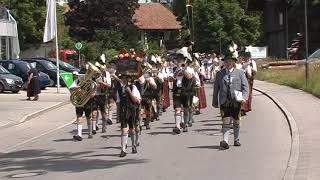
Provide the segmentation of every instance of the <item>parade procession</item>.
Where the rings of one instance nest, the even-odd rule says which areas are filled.
[[[243,50],[238,54],[237,45],[233,44],[229,49],[229,53],[218,58],[214,53],[208,55],[196,53],[192,53],[193,42],[187,42],[185,46],[164,58],[158,55],[146,56],[142,50],[137,52],[133,49],[120,51],[112,60],[107,60],[103,53],[98,62],[85,64],[80,72],[85,72],[85,74],[74,73],[75,80],[70,88],[71,102],[75,107],[77,118],[77,134],[72,137],[76,141],[82,141],[83,114],[87,123],[88,139],[92,139],[101,128],[101,133],[107,133],[107,126],[112,125],[113,112],[116,108],[116,123],[120,123],[121,131],[121,150],[120,157],[125,157],[127,153],[128,142],[129,136],[132,144],[132,154],[138,153],[137,148],[140,144],[139,140],[143,130],[149,131],[152,127],[152,122],[161,120],[161,115],[167,112],[171,105],[174,111],[172,132],[176,135],[187,132],[197,120],[196,115],[200,114],[202,109],[207,108],[205,86],[205,82],[214,82],[214,88],[212,106],[216,108],[220,108],[223,125],[222,124],[223,139],[220,143],[221,148],[229,149],[228,139],[229,125],[233,124],[235,146],[241,146],[239,137],[241,117],[251,110],[253,78],[257,71],[255,61],[250,58],[250,53]],[[98,120],[101,115],[101,124]]]
[[[320,157],[318,153],[320,146],[320,122],[318,116],[320,105],[320,49],[319,0],[131,0],[0,0],[0,180],[20,178],[24,180],[124,180],[214,180],[320,180]]]

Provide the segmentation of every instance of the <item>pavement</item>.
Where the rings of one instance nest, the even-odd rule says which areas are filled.
[[[1,113],[0,122],[0,129],[12,126],[27,121],[32,118],[44,112],[61,106],[69,102],[69,97],[70,97],[68,89],[64,88],[60,88],[60,92],[61,93],[57,94],[57,89],[48,87],[46,90],[42,90],[40,97],[38,101],[26,101],[27,96],[25,91],[21,91],[17,94],[9,93],[0,93],[0,115]]]
[[[255,87],[256,87],[271,95],[279,101],[292,115],[294,119],[298,129],[297,131],[299,139],[298,157],[296,170],[294,175],[296,180],[320,180],[320,158],[319,154],[320,146],[320,130],[319,132],[320,122],[319,114],[320,106],[320,100],[316,97],[301,90],[295,89],[288,87],[260,81],[255,81]]]
[[[241,147],[232,147],[228,150],[220,150],[219,143],[221,136],[221,120],[218,109],[214,109],[210,106],[199,115],[195,117],[195,123],[188,133],[177,135],[172,135],[172,129],[174,125],[173,110],[171,106],[162,116],[160,121],[152,123],[151,130],[142,132],[141,145],[138,149],[138,154],[134,155],[130,153],[125,158],[120,159],[118,155],[120,151],[120,138],[119,123],[109,126],[106,134],[99,133],[92,139],[87,139],[85,133],[83,142],[74,142],[71,137],[75,132],[76,125],[72,124],[74,117],[74,107],[69,104],[45,113],[28,121],[0,131],[0,135],[4,140],[0,142],[0,179],[10,179],[14,177],[25,177],[21,179],[29,180],[84,179],[120,179],[140,180],[144,179],[159,180],[192,180],[196,179],[209,180],[215,179],[228,180],[274,180],[283,179],[290,154],[291,139],[290,132],[285,116],[273,102],[261,93],[254,92],[253,111],[243,118],[241,126]],[[208,104],[211,105],[212,89],[209,85],[206,89]],[[128,149],[129,153],[132,145],[129,139]]]

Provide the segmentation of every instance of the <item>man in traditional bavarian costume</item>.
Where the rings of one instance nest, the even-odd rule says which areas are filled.
[[[148,131],[150,128],[150,123],[152,120],[152,102],[155,96],[154,93],[157,88],[157,85],[154,79],[149,72],[144,74],[144,77],[141,77],[140,80],[141,85],[142,89],[141,88],[142,99],[141,106],[144,116],[144,125]]]
[[[188,66],[185,70],[184,72],[184,76],[182,80],[182,90],[181,95],[182,103],[184,110],[184,128],[188,127],[192,127],[193,119],[193,99],[196,94],[197,88],[197,83],[194,74],[195,73],[192,67]]]
[[[83,119],[82,118],[84,113],[87,122],[88,132],[88,137],[89,139],[93,138],[92,129],[92,119],[91,119],[93,110],[94,111],[98,109],[97,108],[94,98],[95,94],[92,94],[90,100],[82,107],[75,107],[77,119],[76,121],[77,123],[77,135],[74,135],[73,138],[76,141],[82,141],[82,133],[83,127],[82,123]],[[70,91],[71,93],[80,87],[78,85],[83,78],[86,71],[85,68],[81,68],[80,74],[84,75],[83,76],[77,75],[79,74],[74,74],[75,80],[71,86],[70,87]]]
[[[216,76],[214,83],[213,101],[212,102],[213,107],[218,108],[220,105],[220,110],[222,118],[223,123],[222,127],[223,139],[220,143],[220,146],[225,149],[229,149],[229,143],[228,141],[231,122],[233,122],[234,138],[234,146],[241,146],[239,138],[240,128],[241,104],[245,103],[248,97],[248,82],[243,71],[235,68],[235,64],[237,60],[232,51],[225,55],[224,61],[225,63],[225,68],[219,71]]]
[[[156,84],[156,89],[154,89],[154,98],[156,102],[156,111],[154,119],[158,121],[159,119],[160,121],[161,111],[162,113],[163,101],[162,97],[163,93],[163,89],[164,77],[161,71],[160,70],[162,69],[162,65],[161,58],[159,57],[155,65],[155,70],[153,74],[154,80]]]
[[[174,82],[173,83],[173,91],[172,89],[173,95],[173,102],[175,113],[174,118],[175,116],[175,121],[176,125],[174,129],[173,130],[174,133],[179,134],[181,133],[181,126],[183,121],[182,120],[183,116],[182,118],[182,88],[183,90],[182,81],[184,76],[185,64],[185,59],[183,55],[184,54],[177,54],[176,60],[176,64],[177,66],[173,68],[174,74],[170,81]],[[186,132],[187,132],[187,127],[185,126],[183,126],[183,131]]]
[[[121,73],[121,85],[117,92],[117,101],[119,104],[120,110],[119,108],[120,113],[121,133],[121,146],[122,150],[119,156],[121,157],[125,157],[127,153],[126,154],[126,150],[128,139],[129,133],[131,138],[132,144],[132,152],[133,154],[137,153],[137,146],[136,135],[135,133],[137,128],[139,128],[138,119],[138,115],[137,111],[141,102],[141,96],[139,91],[137,87],[133,83],[135,76],[141,76],[141,73],[137,72],[139,69],[127,69],[131,68],[124,64],[128,63],[126,64],[130,65],[131,61],[137,62],[135,57],[131,57],[127,52],[124,57],[119,55],[122,59],[120,58],[117,63],[117,69],[118,73]],[[123,67],[120,70],[121,62]],[[123,59],[123,58],[127,60],[126,63]]]
[[[111,78],[109,72],[106,71],[106,66],[98,63],[96,63],[96,66],[100,68],[101,74],[94,78],[97,84],[97,88],[96,93],[95,100],[99,109],[101,113],[102,119],[102,132],[105,133],[106,131],[106,127],[107,123],[112,125],[112,121],[108,119],[107,118],[106,108],[107,96],[107,91],[110,87],[111,89]],[[98,111],[93,111],[92,115],[93,121],[93,129],[92,133],[95,134],[96,134],[98,123]]]

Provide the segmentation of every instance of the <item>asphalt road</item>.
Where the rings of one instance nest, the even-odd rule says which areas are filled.
[[[118,156],[120,152],[120,133],[118,124],[109,126],[106,134],[99,133],[91,139],[84,138],[83,142],[72,142],[72,136],[75,131],[76,125],[72,124],[65,126],[74,116],[74,108],[70,106],[65,106],[28,122],[28,127],[25,131],[14,129],[6,131],[6,138],[2,140],[8,142],[13,141],[12,148],[6,147],[9,153],[0,153],[0,179],[11,179],[10,176],[26,175],[31,177],[22,179],[43,180],[67,180],[71,179],[84,180],[108,179],[119,180],[125,179],[136,180],[193,180],[197,179],[208,180],[216,179],[223,180],[264,180],[280,180],[285,172],[290,151],[290,134],[288,126],[283,115],[270,100],[261,94],[254,93],[253,112],[242,119],[241,136],[242,147],[232,147],[227,151],[219,149],[221,123],[218,111],[210,106],[199,115],[195,117],[196,122],[189,132],[178,135],[173,135],[172,130],[174,123],[172,107],[161,117],[161,121],[153,123],[150,131],[142,131],[141,145],[138,149],[138,154],[129,154],[121,160]],[[207,88],[208,105],[211,105],[212,88]],[[40,122],[51,122],[47,125],[36,126]],[[59,129],[47,134],[52,128]],[[38,138],[31,138],[42,134],[45,135]],[[59,125],[52,125],[55,119]],[[25,124],[21,124],[19,128],[24,129]],[[5,150],[0,146],[1,152]],[[129,153],[131,148],[128,146]]]

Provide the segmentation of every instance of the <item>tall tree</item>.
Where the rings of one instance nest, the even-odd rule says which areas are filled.
[[[232,41],[241,46],[249,45],[254,44],[259,40],[261,33],[261,14],[257,12],[245,12],[245,5],[241,1],[237,0],[211,0],[213,1],[205,0],[194,0],[193,4],[194,10],[195,38],[196,49],[200,51],[210,51],[214,50],[218,51],[220,47],[220,41],[222,45],[222,50],[226,49],[230,45]]]
[[[70,26],[70,34],[80,39],[89,40],[96,36],[96,31],[100,29],[109,30],[119,30],[129,25],[132,25],[132,17],[134,14],[135,10],[139,5],[137,0],[94,0],[96,1],[88,0],[69,0],[70,11],[66,15],[66,24]]]
[[[21,49],[23,49],[27,48],[27,44],[35,44],[40,43],[42,42],[44,25],[45,24],[46,10],[46,5],[45,1],[40,1],[20,0],[1,0],[0,4],[1,4],[8,8],[13,16],[16,20],[18,24],[18,26],[19,40]]]

